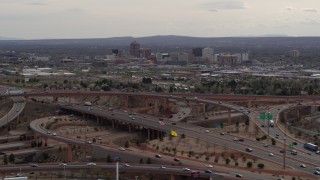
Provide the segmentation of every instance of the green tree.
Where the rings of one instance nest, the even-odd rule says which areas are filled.
[[[262,169],[266,166],[262,163],[259,163],[257,166],[258,168]]]
[[[6,166],[8,163],[8,159],[7,155],[4,155],[3,161]]]
[[[129,148],[129,141],[126,141],[124,146],[126,147],[124,148]]]
[[[112,159],[110,155],[108,155],[106,159],[107,162],[112,162]]]
[[[249,161],[248,163],[247,161],[247,167],[250,168],[252,167],[253,163]]]
[[[15,162],[15,158],[14,154],[10,154],[9,158],[9,162],[14,163]]]
[[[146,163],[147,164],[151,164],[151,159],[152,158],[148,157]]]
[[[92,142],[95,143],[96,143],[96,138],[93,138]]]
[[[140,159],[139,163],[142,164],[144,163],[143,158],[140,158]]]
[[[230,163],[230,159],[228,158],[226,158],[225,161],[227,165]]]

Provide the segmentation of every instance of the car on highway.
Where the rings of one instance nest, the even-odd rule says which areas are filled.
[[[102,137],[99,137],[96,139],[101,140],[102,140]]]
[[[295,150],[292,150],[291,153],[291,155],[297,155],[299,153]]]
[[[236,174],[235,177],[241,178],[244,177],[240,174]]]
[[[246,148],[246,150],[245,148],[246,152],[252,152],[254,150],[251,148]]]
[[[96,163],[90,162],[85,165],[89,166],[96,166]]]
[[[67,166],[67,164],[65,163],[60,163],[59,166]]]
[[[183,171],[191,171],[191,169],[187,168],[182,168]]]
[[[220,135],[225,135],[225,133],[223,132],[221,132]]]
[[[52,133],[53,137],[54,136],[58,135],[56,133]]]
[[[209,168],[213,168],[213,165],[209,164],[206,164],[205,167]]]
[[[220,104],[222,104],[222,102],[217,102]]]
[[[166,169],[166,167],[164,166],[160,166],[160,169]]]
[[[269,145],[268,144],[264,144],[263,147],[268,147]]]
[[[307,165],[303,164],[298,165],[302,168],[306,168],[306,166]]]
[[[320,155],[320,151],[319,150],[314,153]]]
[[[38,167],[40,166],[36,164],[32,164],[29,166],[34,167]]]
[[[235,137],[233,140],[234,141],[239,141],[239,139]]]
[[[51,132],[48,131],[47,134],[50,135],[51,135]]]
[[[162,158],[162,156],[158,154],[156,154],[155,157],[158,158]]]
[[[121,147],[119,147],[118,150],[123,151],[125,151],[125,148]]]
[[[210,131],[209,130],[205,130],[205,133],[209,133]]]
[[[213,174],[214,173],[210,170],[205,170],[204,172],[209,174]]]
[[[315,171],[314,174],[316,175],[320,175],[320,171]]]
[[[88,144],[92,144],[92,141],[88,140],[90,141],[87,141]]]
[[[174,158],[174,161],[181,161],[177,158]]]
[[[315,169],[316,171],[320,171],[320,167],[316,167]]]
[[[128,164],[124,164],[121,166],[126,167],[132,167]]]
[[[273,153],[269,153],[269,156],[272,157],[275,155]]]

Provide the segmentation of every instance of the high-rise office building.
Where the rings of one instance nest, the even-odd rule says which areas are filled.
[[[138,58],[140,57],[140,44],[135,41],[133,41],[130,45],[130,55]]]
[[[202,49],[204,48],[193,48],[192,51],[193,56],[196,57],[202,57]]]
[[[214,49],[209,47],[205,47],[207,48],[203,48],[202,51],[202,57],[207,58],[207,59],[211,65],[213,63]]]

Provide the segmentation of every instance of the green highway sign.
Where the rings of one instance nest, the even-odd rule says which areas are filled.
[[[268,114],[268,118],[269,120],[273,119],[273,118],[272,114]]]
[[[265,120],[266,118],[266,114],[260,114],[260,119]]]
[[[112,102],[107,101],[106,103],[105,101],[105,104],[110,105],[112,105]]]

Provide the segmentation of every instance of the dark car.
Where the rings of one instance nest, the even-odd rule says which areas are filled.
[[[177,158],[174,158],[174,161],[181,161]]]
[[[296,145],[297,145],[297,142],[294,142],[291,144]]]

